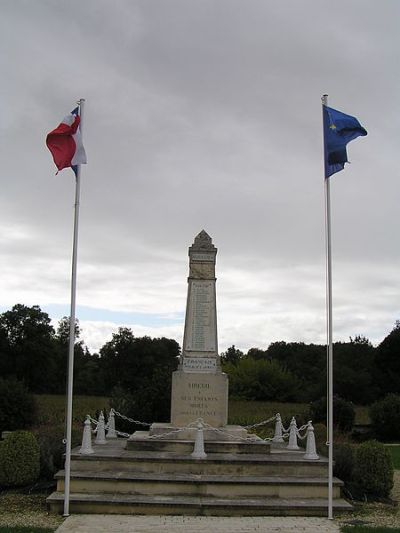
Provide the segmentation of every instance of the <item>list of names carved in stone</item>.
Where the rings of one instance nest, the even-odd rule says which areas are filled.
[[[191,315],[190,320],[191,328],[190,335],[191,341],[188,342],[188,349],[195,351],[213,351],[216,349],[215,342],[215,335],[214,331],[215,319],[213,282],[203,282],[199,281],[192,283],[191,290]]]

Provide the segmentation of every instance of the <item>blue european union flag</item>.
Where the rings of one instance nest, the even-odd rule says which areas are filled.
[[[324,143],[325,167],[325,178],[329,177],[333,174],[344,169],[344,164],[348,161],[347,157],[346,144],[359,136],[366,136],[368,132],[364,129],[356,118],[324,105],[323,106]]]

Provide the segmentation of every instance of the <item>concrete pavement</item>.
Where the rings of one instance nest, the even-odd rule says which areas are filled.
[[[70,515],[55,533],[254,533],[272,532],[295,533],[336,533],[341,531],[338,523],[325,518],[309,517],[227,517],[173,516],[110,515],[109,515]]]

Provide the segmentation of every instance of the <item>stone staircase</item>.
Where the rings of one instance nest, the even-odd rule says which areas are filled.
[[[149,440],[143,432],[142,436],[128,441],[124,439],[110,440],[104,445],[93,445],[94,455],[80,455],[77,447],[71,454],[71,471],[70,512],[75,513],[129,514],[241,516],[284,515],[313,516],[327,514],[327,475],[328,463],[326,458],[310,461],[303,460],[304,451],[288,452],[284,449],[272,449],[264,442],[205,442],[206,459],[193,459],[190,455],[193,449],[193,442],[187,441]],[[63,513],[64,470],[57,473],[57,490],[47,498],[48,509],[55,513]],[[334,479],[334,511],[350,511],[353,507],[340,496],[342,481]]]

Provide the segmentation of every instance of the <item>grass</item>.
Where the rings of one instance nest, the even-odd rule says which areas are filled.
[[[0,525],[0,533],[54,533],[52,532],[56,530],[54,528],[42,527],[37,527],[21,526],[23,527],[17,526],[9,526],[1,527]]]
[[[396,445],[391,445],[387,446],[391,454],[394,468],[396,470],[400,470],[400,444]]]
[[[357,526],[342,526],[339,530],[343,533],[392,533],[396,531],[400,533],[400,528],[396,527],[377,527],[361,526],[355,525]]]
[[[270,418],[279,412],[285,425],[288,424],[292,416],[295,416],[299,425],[308,421],[309,403],[292,403],[252,401],[229,399],[229,424],[234,424],[246,426],[257,423]],[[35,395],[38,412],[37,426],[44,426],[64,424],[65,418],[66,397],[62,395]],[[80,427],[88,413],[94,417],[99,410],[109,411],[109,397],[74,396],[73,405],[73,417],[76,427]],[[356,418],[355,423],[364,425],[369,423],[368,408],[364,406],[355,406]]]
[[[66,405],[66,396],[62,395],[35,395],[37,406],[37,424],[41,426],[43,425],[64,423],[65,419]],[[96,411],[109,409],[109,397],[81,396],[74,396],[73,401],[73,419],[77,422],[83,422],[88,413],[95,417]]]
[[[268,419],[279,412],[284,421],[290,421],[291,416],[295,416],[302,423],[307,421],[308,416],[309,404],[305,403],[292,403],[252,401],[229,399],[229,423],[233,424],[248,425]],[[355,406],[355,424],[364,425],[368,425],[370,422],[367,406]]]
[[[269,419],[277,413],[280,413],[284,422],[290,421],[291,416],[296,416],[296,418],[303,419],[307,418],[308,404],[272,402],[252,402],[244,400],[235,400],[231,399],[229,402],[229,419],[228,423],[242,425],[244,426],[257,423]]]
[[[9,533],[27,533],[31,532],[38,533],[46,533],[55,531],[59,525],[63,522],[63,518],[55,515],[48,515],[46,507],[46,501],[47,493],[28,493],[21,488],[22,493],[16,489],[3,491],[0,498],[0,533],[6,532]]]

